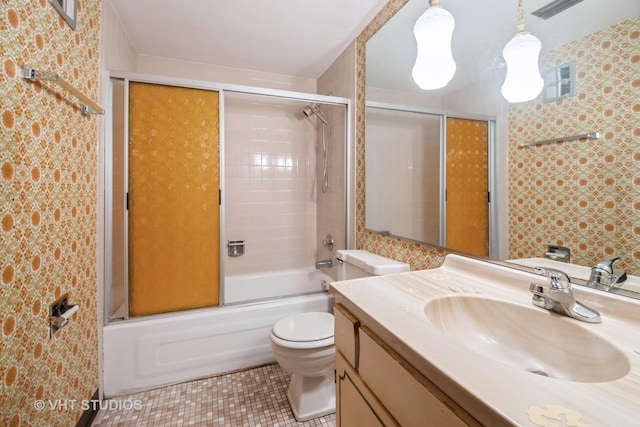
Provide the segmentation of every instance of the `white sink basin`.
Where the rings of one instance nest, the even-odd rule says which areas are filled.
[[[551,378],[576,382],[609,382],[623,377],[630,372],[630,363],[621,351],[604,339],[589,330],[591,324],[581,325],[575,320],[540,309],[483,297],[456,295],[435,299],[425,304],[425,314],[431,324],[459,343],[478,353],[513,367]]]

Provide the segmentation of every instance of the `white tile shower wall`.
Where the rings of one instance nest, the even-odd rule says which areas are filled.
[[[323,105],[322,109],[328,122],[331,126],[331,138],[325,129],[325,137],[328,141],[328,188],[325,194],[321,192],[323,169],[322,126],[318,121],[317,129],[316,156],[316,172],[317,216],[316,259],[320,260],[334,258],[338,249],[345,248],[345,144],[345,120],[346,113],[344,106],[337,106]],[[329,233],[333,237],[334,245],[331,251],[322,244]],[[333,259],[334,264],[337,262]]]
[[[423,241],[438,242],[439,168],[439,128],[438,117],[419,114],[402,113],[378,109],[368,109],[366,119],[366,131],[367,149],[365,153],[367,166],[366,183],[367,197],[365,201],[367,228]],[[389,204],[394,206],[394,215],[390,215]]]
[[[352,234],[350,240],[355,243],[355,205],[351,206],[352,218],[347,219],[345,215],[346,205],[345,167],[346,159],[345,149],[346,139],[346,112],[344,107],[330,106],[323,107],[332,126],[332,140],[329,164],[329,189],[327,193],[318,197],[317,259],[334,258],[338,249],[347,248],[346,233],[347,221],[350,221]],[[354,41],[345,50],[323,74],[318,80],[317,86],[319,94],[337,96],[355,100],[355,90],[356,80],[355,75],[356,47]],[[334,249],[330,252],[321,243],[330,233],[334,240]],[[355,162],[355,138],[353,125],[349,130],[353,143],[351,157]],[[351,182],[355,182],[355,163],[351,164],[352,175]],[[355,203],[355,188],[354,186],[351,200]],[[355,111],[352,111],[352,124],[355,120]],[[318,187],[322,183],[319,179]],[[318,176],[322,176],[320,171]]]
[[[316,225],[315,152],[315,128],[313,122],[302,115],[303,103],[241,94],[227,94],[225,101],[226,107],[225,134],[226,176],[226,236],[228,240],[246,240],[245,253],[242,257],[226,257],[226,275],[243,274],[294,268],[312,268],[315,254]]]

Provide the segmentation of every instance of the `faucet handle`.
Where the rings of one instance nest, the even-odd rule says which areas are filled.
[[[545,268],[534,266],[534,272],[539,275],[547,277],[547,282],[550,288],[556,290],[571,291],[571,281],[569,276],[564,272],[560,270],[552,268]]]
[[[603,259],[597,262],[596,265],[592,267],[589,281],[593,286],[599,289],[610,290],[613,285],[619,286],[628,279],[625,270],[616,270],[612,267],[614,263],[621,258],[615,255]]]
[[[568,275],[560,270],[550,268],[534,267],[534,273],[547,277],[547,286],[535,283],[530,284],[530,292],[533,293],[532,302],[536,306],[568,316],[583,321],[591,323],[598,323],[602,320],[600,314],[596,311],[575,300],[571,285],[571,281]]]
[[[610,274],[613,274],[613,263],[620,259],[620,257],[615,255],[613,256],[602,259],[596,263],[597,264],[593,267],[591,268],[595,269],[599,269],[604,271]]]

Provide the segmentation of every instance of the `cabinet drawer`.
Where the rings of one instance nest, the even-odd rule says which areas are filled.
[[[358,370],[358,353],[359,349],[358,336],[360,322],[340,304],[336,304],[334,310],[335,325],[334,338],[335,348],[340,351],[351,366]]]
[[[434,395],[425,385],[416,379],[413,375],[421,375],[417,372],[411,373],[412,368],[404,366],[399,362],[400,358],[390,348],[383,348],[384,344],[379,341],[371,331],[361,327],[359,337],[360,352],[359,363],[359,373],[364,382],[370,389],[375,391],[376,396],[384,406],[403,427],[418,426],[450,426],[455,427],[468,425],[454,413],[452,409],[442,401],[448,399],[432,385],[434,390],[439,396]]]

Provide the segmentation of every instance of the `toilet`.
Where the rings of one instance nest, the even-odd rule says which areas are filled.
[[[280,320],[272,327],[270,335],[271,346],[276,360],[283,369],[291,374],[291,378],[287,393],[288,402],[297,421],[305,421],[335,412],[335,394],[334,371],[335,352],[334,345],[334,318],[331,313],[321,312],[308,312],[291,315]],[[341,264],[338,273],[338,279],[343,280],[408,271],[409,265],[361,250],[338,250],[337,257]]]
[[[336,256],[342,265],[338,271],[338,281],[366,277],[383,275],[410,271],[409,264],[404,263],[371,253],[365,250],[338,250]]]

